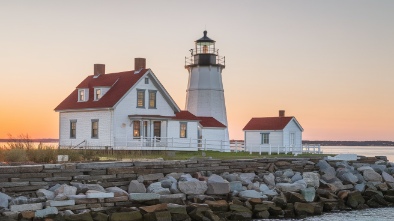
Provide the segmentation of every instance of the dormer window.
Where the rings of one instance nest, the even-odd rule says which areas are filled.
[[[78,102],[84,102],[88,101],[88,91],[90,90],[86,89],[78,89]]]
[[[100,99],[102,95],[101,93],[101,89],[95,89],[95,99],[96,101]]]

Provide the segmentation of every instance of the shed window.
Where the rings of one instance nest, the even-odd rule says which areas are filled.
[[[76,137],[76,125],[77,121],[75,120],[70,120],[70,137],[71,139],[75,139]]]
[[[269,133],[262,133],[261,136],[261,144],[269,144]]]

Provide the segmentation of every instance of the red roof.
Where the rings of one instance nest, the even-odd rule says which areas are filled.
[[[293,118],[294,117],[265,117],[261,118],[252,118],[243,129],[244,130],[283,130],[286,126]]]
[[[212,117],[198,117],[200,120],[200,124],[204,127],[213,127],[226,128],[226,126],[214,118]]]
[[[95,78],[91,75],[85,78],[68,97],[59,104],[55,109],[55,111],[74,109],[99,108],[110,108],[114,106],[126,93],[149,69],[142,69],[139,73],[135,74],[134,71],[130,71],[115,73],[101,75]],[[94,87],[111,87],[104,96],[101,97],[98,101],[94,101]],[[78,89],[82,88],[89,88],[89,100],[85,102],[78,102]]]
[[[180,120],[194,120],[199,121],[200,125],[204,127],[211,127],[226,128],[226,126],[214,118],[212,117],[206,117],[196,116],[188,111],[181,111],[175,114],[177,115],[171,119]]]

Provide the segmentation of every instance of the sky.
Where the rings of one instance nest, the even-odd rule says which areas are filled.
[[[221,55],[226,56],[226,68],[222,71],[230,135],[230,139],[243,139],[242,129],[252,117],[270,117],[278,115],[278,110],[285,110],[287,116],[295,116],[304,129],[303,140],[394,140],[394,65],[394,1],[389,0],[369,1],[361,0],[313,1],[295,0],[197,1],[171,0],[165,1],[101,1],[97,0],[73,1],[42,0],[32,1],[2,0],[0,4],[0,139],[27,133],[31,138],[58,138],[59,115],[53,110],[88,75],[93,74],[93,63],[105,63],[107,73],[133,70],[135,57],[147,58],[147,67],[151,68],[181,109],[185,107],[188,72],[184,68],[184,58],[206,29],[210,38],[214,39]]]

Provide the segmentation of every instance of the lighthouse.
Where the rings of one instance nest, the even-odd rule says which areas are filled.
[[[190,49],[191,56],[185,58],[185,67],[188,71],[189,76],[188,81],[185,109],[195,115],[205,117],[212,117],[221,123],[226,126],[225,133],[223,133],[223,137],[218,138],[227,142],[227,146],[229,146],[228,139],[229,141],[228,128],[224,91],[222,79],[222,71],[225,67],[225,56],[219,56],[219,49],[216,49],[215,45],[215,41],[207,36],[207,31],[203,31],[203,37],[195,41],[195,45],[194,49]]]

